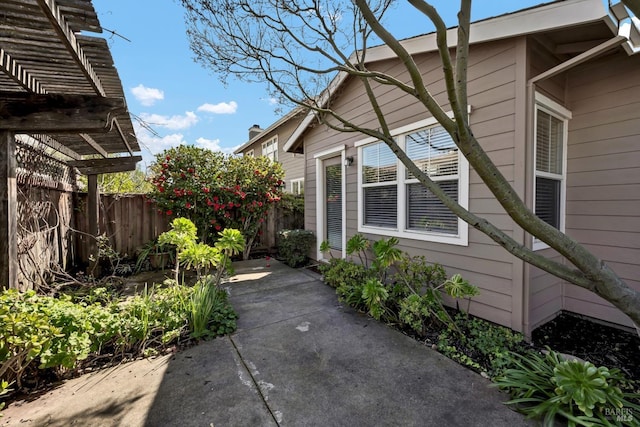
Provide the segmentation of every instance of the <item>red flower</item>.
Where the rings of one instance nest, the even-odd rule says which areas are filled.
[[[219,200],[218,196],[214,196],[213,199],[214,202],[218,202]]]
[[[203,191],[204,193],[208,193],[210,192],[209,188],[205,187],[204,189],[203,187]]]
[[[234,203],[232,202],[230,202],[227,204],[228,208],[232,208],[234,207]]]
[[[171,159],[171,157],[167,155],[166,158],[167,161],[170,161]]]
[[[189,209],[192,207],[191,203],[187,202],[186,204],[186,208]]]
[[[164,187],[158,187],[158,191],[162,193],[166,190],[165,189]]]
[[[181,178],[184,178],[182,179],[186,178],[186,175],[184,173],[182,173],[180,174]]]
[[[222,227],[220,225],[216,225],[215,227],[216,231],[222,230],[221,229]]]
[[[212,225],[216,224],[216,220],[215,219],[211,219],[210,222]]]
[[[166,214],[170,216],[171,215],[173,214],[172,210],[168,210],[167,209]]]
[[[193,174],[195,172],[194,168],[190,167],[189,169],[188,167],[188,172]]]
[[[212,206],[214,203],[209,199],[207,199],[207,204],[208,206]]]
[[[187,190],[187,195],[192,195],[193,194],[192,190]]]

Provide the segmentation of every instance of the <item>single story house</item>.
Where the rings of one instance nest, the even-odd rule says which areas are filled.
[[[640,289],[640,59],[637,29],[632,22],[630,33],[619,35],[620,23],[601,0],[561,0],[471,24],[468,76],[469,121],[475,136],[518,193],[537,214],[577,240],[610,265],[629,285]],[[631,327],[630,319],[598,296],[526,264],[452,214],[408,173],[385,144],[357,133],[341,133],[320,125],[310,112],[281,147],[288,153],[298,153],[305,158],[306,214],[305,228],[316,232],[318,244],[327,239],[336,255],[345,257],[345,242],[358,232],[373,240],[389,236],[398,236],[401,249],[445,266],[450,274],[460,273],[482,291],[470,304],[471,313],[527,334],[564,310]],[[449,136],[417,101],[393,86],[374,86],[394,135],[410,157],[421,163],[442,188],[472,212],[486,218],[521,243],[556,259],[561,257],[516,226],[458,150]],[[421,69],[428,88],[446,112],[448,103],[434,33],[401,41]],[[361,82],[342,74],[332,84],[331,107],[363,126],[378,127]],[[409,82],[408,73],[387,45],[368,49],[367,66]],[[449,41],[455,47],[456,29],[450,29]],[[318,245],[312,256],[318,260],[324,259]]]
[[[285,174],[285,191],[295,194],[304,194],[304,168],[305,162],[302,154],[283,151],[284,142],[288,140],[293,132],[298,126],[304,117],[303,110],[299,108],[295,108],[266,129],[262,129],[256,124],[249,128],[249,140],[234,151],[234,154],[240,154],[250,156],[266,156],[281,163]]]

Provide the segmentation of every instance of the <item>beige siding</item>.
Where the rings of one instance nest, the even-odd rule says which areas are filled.
[[[475,46],[471,51],[469,63],[469,102],[473,109],[470,119],[474,133],[509,180],[514,180],[514,157],[516,78],[516,40],[504,40]],[[498,323],[519,329],[523,326],[512,318],[513,277],[523,273],[514,268],[514,258],[475,229],[470,229],[468,247],[401,238],[401,248],[413,255],[425,255],[428,261],[443,264],[451,274],[460,273],[472,283],[481,288],[481,295],[472,301],[471,312]],[[346,203],[347,217],[346,226],[347,238],[357,233],[357,166],[359,161],[354,143],[364,138],[356,134],[332,132],[321,126],[308,130],[304,137],[306,164],[306,228],[316,230],[316,162],[313,155],[341,145],[346,146],[346,155],[355,157],[354,166],[346,168]],[[399,90],[387,86],[375,88],[391,128],[397,128],[431,116],[428,112]],[[358,125],[376,127],[371,109],[358,82],[348,80],[331,107],[344,114]],[[482,214],[511,234],[514,225],[477,175],[470,171],[470,210]],[[433,54],[425,54],[416,58],[429,89],[444,109],[448,109],[440,62]],[[394,75],[401,80],[409,80],[398,62],[390,60],[375,65],[377,69]],[[381,237],[369,235],[373,240]]]
[[[640,74],[640,56],[629,57],[621,51],[575,69],[570,74],[568,80],[569,107],[574,115],[570,125],[568,157],[567,200],[567,232],[608,263],[631,286],[640,289],[640,143]],[[630,320],[616,309],[592,293],[572,285],[565,285],[564,309],[620,324],[631,325]]]

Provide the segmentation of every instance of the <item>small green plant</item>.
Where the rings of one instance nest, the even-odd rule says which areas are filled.
[[[278,254],[283,258],[285,263],[290,266],[295,268],[306,264],[308,260],[308,255],[315,240],[315,237],[312,231],[306,230],[297,229],[293,230],[284,230],[279,232],[278,247]]]
[[[544,425],[552,425],[557,417],[565,418],[569,426],[605,426],[616,425],[639,426],[639,420],[633,416],[628,417],[616,417],[623,409],[637,415],[640,406],[632,401],[638,399],[640,395],[621,391],[626,380],[619,370],[602,367],[595,367],[592,363],[573,360],[566,360],[556,352],[548,350],[545,356],[532,352],[523,355],[515,353],[510,353],[515,367],[507,370],[495,380],[494,386],[510,392],[512,399],[505,403],[515,407],[530,418],[543,418]]]
[[[135,266],[135,271],[139,272],[146,268],[159,268],[164,269],[166,260],[166,264],[173,264],[175,261],[175,246],[168,244],[164,245],[159,243],[157,238],[150,241],[139,250]]]
[[[12,389],[9,389],[10,384],[6,381],[2,380],[0,380],[0,397],[7,394]],[[5,404],[4,402],[0,402],[0,417],[2,417],[1,411],[5,408]]]
[[[479,318],[469,316],[461,311],[454,318],[457,329],[448,328],[440,333],[438,341],[438,350],[453,358],[455,354],[465,354],[476,363],[469,366],[480,371],[485,371],[491,378],[500,374],[506,369],[513,365],[509,356],[510,352],[525,350],[524,343],[524,336],[510,329]]]
[[[245,245],[244,237],[238,229],[226,229],[218,233],[216,242],[213,247],[203,243],[196,243],[197,238],[197,227],[187,218],[177,218],[172,221],[170,230],[161,234],[158,238],[159,244],[171,244],[177,247],[177,260],[174,272],[176,283],[179,283],[179,270],[181,264],[187,269],[195,269],[199,280],[208,275],[212,269],[216,269],[215,278],[215,283],[218,287],[224,273],[231,268],[231,257],[242,251]]]
[[[370,278],[365,282],[361,292],[362,292],[362,299],[368,310],[368,312],[375,320],[380,320],[386,309],[385,303],[390,295],[384,285],[378,280],[374,278]]]
[[[233,310],[227,311],[228,304],[226,291],[217,289],[211,278],[207,277],[198,281],[195,286],[190,301],[190,318],[191,336],[198,339],[205,338],[209,338],[232,332],[236,329],[235,319],[238,318]],[[226,313],[226,315],[220,316],[218,315]]]
[[[388,270],[396,261],[400,261],[403,256],[403,252],[396,247],[399,242],[398,238],[393,237],[386,239],[382,239],[374,242],[372,246],[374,257],[372,264],[373,269],[376,271],[381,281],[385,282],[386,280]]]
[[[329,264],[320,264],[319,269],[323,275],[323,279],[330,287],[337,288],[343,285],[351,285],[359,283],[363,283],[369,278],[373,276],[372,272],[362,265],[359,265],[344,259],[334,258],[329,261]]]
[[[371,245],[369,240],[365,238],[362,234],[357,233],[350,238],[347,242],[346,247],[346,255],[352,256],[354,253],[358,255],[361,265],[369,267],[369,262],[367,256],[367,252]]]
[[[326,241],[322,241],[319,247],[319,250],[325,257],[328,253],[331,259],[333,257],[331,253],[331,248],[329,242],[325,240]]]

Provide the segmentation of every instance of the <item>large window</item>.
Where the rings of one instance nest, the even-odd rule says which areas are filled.
[[[413,174],[409,172],[385,143],[377,141],[364,141],[358,144],[360,161],[359,176],[360,185],[359,214],[359,231],[377,234],[463,245],[467,245],[467,225],[456,216],[430,191],[419,182]],[[463,206],[468,207],[468,165],[448,133],[432,119],[393,132],[397,142],[414,163],[434,181],[438,184],[443,191]]]
[[[270,140],[266,142],[262,143],[262,155],[269,158],[274,162],[278,161],[278,148],[277,137],[275,137]]]
[[[539,94],[536,94],[535,135],[535,191],[534,210],[537,216],[555,228],[564,231],[565,180],[566,176],[566,156],[567,126],[571,113],[563,107],[551,100]],[[545,244],[534,240],[534,249],[544,248]]]

